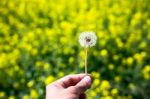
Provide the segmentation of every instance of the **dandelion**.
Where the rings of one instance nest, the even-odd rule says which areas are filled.
[[[85,48],[85,54],[86,52],[85,57],[85,73],[87,73],[87,59],[88,47],[91,47],[95,45],[96,43],[97,38],[95,34],[95,32],[91,32],[90,31],[86,32],[82,32],[80,35],[79,40],[80,45]]]
[[[97,38],[94,32],[83,32],[80,34],[79,41],[81,45],[81,46],[86,48],[94,46],[96,43]]]

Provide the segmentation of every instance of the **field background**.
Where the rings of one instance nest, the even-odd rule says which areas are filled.
[[[92,88],[87,91],[88,99],[112,99],[150,99],[150,0],[0,0],[0,99],[44,99],[45,95],[45,86],[55,80],[69,74],[84,73],[84,54],[85,56],[84,48],[81,47],[78,41],[78,38],[81,32],[86,31],[95,31],[98,38],[97,43],[95,47],[90,48],[88,58],[88,71],[93,77],[93,81]]]

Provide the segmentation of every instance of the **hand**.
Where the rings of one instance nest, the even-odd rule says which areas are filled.
[[[74,75],[69,75],[62,78],[50,84],[46,87],[46,99],[86,99],[86,96],[84,92],[89,88],[90,88],[91,84],[91,77],[89,75],[85,74],[76,74]]]

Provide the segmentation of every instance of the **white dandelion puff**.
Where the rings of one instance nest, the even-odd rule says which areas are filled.
[[[83,32],[80,34],[79,41],[80,45],[85,48],[85,72],[87,75],[87,59],[88,47],[91,47],[95,45],[97,40],[97,38],[95,34],[95,32],[86,31],[88,32]]]
[[[97,38],[95,34],[95,32],[94,32],[86,31],[88,32],[83,32],[81,33],[79,38],[79,42],[81,45],[81,46],[86,48],[94,46],[96,43]]]

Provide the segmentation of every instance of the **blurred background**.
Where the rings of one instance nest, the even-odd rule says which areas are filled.
[[[88,99],[150,99],[150,0],[0,0],[0,99],[44,99],[45,95],[45,86],[57,79],[69,74],[84,73],[84,58],[85,54],[84,49],[79,45],[78,38],[81,32],[86,31],[95,31],[98,38],[96,46],[90,48],[88,56],[88,71],[93,77],[93,85],[87,92]]]

